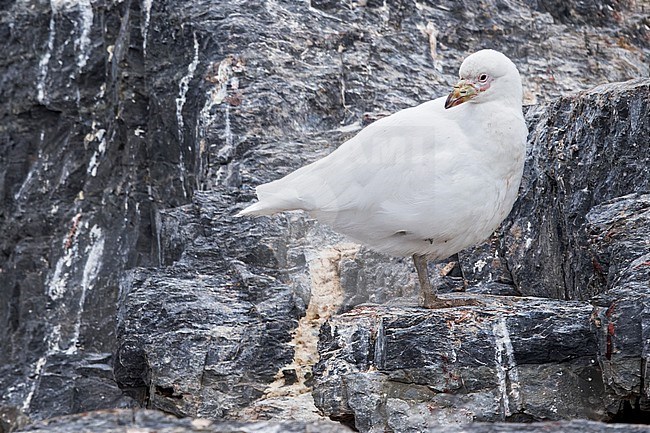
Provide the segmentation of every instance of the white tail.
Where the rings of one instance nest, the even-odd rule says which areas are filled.
[[[281,211],[281,209],[276,209],[268,206],[264,203],[260,201],[249,206],[237,213],[235,216],[239,217],[246,216],[255,216],[270,215],[275,213]]]
[[[302,201],[298,196],[296,188],[286,184],[285,179],[280,180],[261,185],[256,188],[256,193],[258,197],[259,201],[251,205],[239,212],[236,216],[256,216],[269,215],[280,212],[300,209],[304,209]]]

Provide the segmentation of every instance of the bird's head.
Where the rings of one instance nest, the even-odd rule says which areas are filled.
[[[460,68],[460,81],[454,86],[445,103],[445,108],[451,108],[469,101],[476,103],[494,99],[504,98],[516,100],[521,104],[522,96],[521,78],[515,64],[503,54],[495,50],[485,49],[468,56],[463,62]]]

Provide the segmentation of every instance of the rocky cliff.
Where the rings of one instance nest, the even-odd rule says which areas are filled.
[[[148,407],[181,416],[237,421],[297,419],[296,432],[328,417],[366,431],[423,431],[448,422],[558,420],[576,417],[601,421],[642,422],[648,420],[646,297],[650,291],[648,135],[650,28],[648,3],[628,1],[586,2],[376,2],[194,2],[8,1],[0,6],[1,49],[0,207],[0,432],[57,416],[104,409]],[[253,187],[326,154],[375,117],[446,94],[464,55],[485,46],[500,49],[514,60],[523,75],[530,133],[527,167],[520,198],[512,214],[490,242],[459,254],[458,260],[432,268],[439,286],[450,289],[459,284],[459,266],[470,282],[468,291],[487,300],[488,307],[426,312],[409,307],[416,279],[408,261],[382,257],[350,243],[300,214],[250,220],[233,219],[232,214],[253,199]]]

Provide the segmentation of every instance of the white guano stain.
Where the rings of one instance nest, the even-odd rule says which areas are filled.
[[[47,355],[44,355],[39,358],[34,367],[34,371],[33,375],[36,379],[32,383],[29,391],[22,405],[22,410],[25,414],[29,410],[33,397],[37,388],[40,383],[40,378],[44,367],[47,361]]]
[[[77,347],[80,333],[82,314],[83,314],[87,293],[93,289],[102,264],[105,240],[102,230],[95,224],[91,229],[89,235],[90,240],[88,245],[84,250],[86,261],[83,269],[81,285],[81,293],[79,299],[74,328],[68,349],[66,351],[67,354],[73,354],[77,352]]]
[[[217,158],[223,160],[227,160],[229,155],[231,155],[235,150],[233,144],[233,134],[231,129],[230,114],[230,105],[226,103],[225,110],[224,135],[225,144],[218,150]],[[216,178],[217,184],[223,184],[227,178],[231,169],[230,164],[222,165],[218,170]]]
[[[148,32],[150,21],[151,14],[152,0],[142,0],[142,10],[144,14],[144,17],[141,30],[143,39],[143,53],[146,58],[147,41]]]
[[[532,229],[532,225],[530,221],[528,221],[527,224],[526,229],[525,244],[525,248],[528,249],[531,247],[533,240],[529,235],[531,233]]]
[[[180,146],[179,158],[180,178],[182,190],[184,197],[188,196],[186,184],[185,167],[185,160],[183,152],[183,131],[184,127],[183,108],[186,102],[186,98],[190,83],[193,78],[199,63],[199,43],[195,32],[193,33],[194,49],[194,55],[192,60],[187,69],[187,74],[179,81],[179,95],[176,99],[176,110],[178,133]]]
[[[101,128],[87,134],[84,139],[84,143],[88,145],[96,140],[99,141],[98,147],[93,153],[88,164],[87,173],[93,177],[95,177],[99,166],[99,162],[101,157],[105,153],[106,147],[106,137],[105,139],[106,129]],[[93,128],[97,127],[93,121]]]
[[[54,48],[54,43],[56,32],[55,14],[53,10],[50,18],[48,39],[45,52],[39,62],[39,69],[37,83],[37,100],[43,105],[46,101],[46,83],[51,55]]]
[[[193,34],[194,48],[194,56],[191,62],[188,66],[186,75],[182,77],[179,83],[179,95],[176,99],[176,110],[178,129],[179,138],[182,138],[184,125],[183,112],[183,108],[186,102],[186,96],[189,89],[189,85],[194,76],[199,63],[199,44],[195,33]]]
[[[294,333],[290,345],[295,348],[294,357],[291,363],[280,368],[275,377],[277,379],[267,387],[263,399],[255,404],[259,406],[267,404],[274,407],[285,407],[295,409],[295,402],[299,400],[302,415],[318,420],[318,411],[313,400],[310,387],[305,383],[312,368],[319,358],[318,345],[320,328],[337,310],[341,305],[344,299],[343,289],[340,284],[339,265],[342,259],[353,256],[358,252],[359,246],[355,244],[344,243],[318,251],[316,255],[308,258],[311,281],[311,298],[305,316],[300,319]],[[297,378],[296,382],[286,386],[283,371],[294,370]],[[282,398],[287,398],[291,401],[285,405]]]
[[[78,249],[77,239],[79,222],[81,218],[81,213],[77,213],[71,222],[71,229],[62,241],[62,248],[65,252],[57,261],[53,275],[49,280],[46,287],[47,295],[53,300],[58,300],[68,291],[68,282],[70,275],[70,269],[73,263],[73,258],[77,257]]]
[[[49,30],[48,39],[45,52],[39,62],[39,67],[37,83],[37,100],[42,104],[47,103],[46,86],[46,82],[49,71],[49,65],[54,47],[56,35],[56,17],[66,12],[69,19],[73,20],[77,36],[73,42],[75,53],[75,58],[78,75],[86,65],[92,51],[90,35],[94,19],[94,15],[91,0],[50,0],[51,15],[49,25]],[[76,18],[72,17],[73,13],[77,14]]]
[[[90,34],[92,27],[94,17],[92,5],[90,0],[78,0],[73,3],[75,3],[79,12],[79,17],[77,22],[77,26],[80,32],[79,36],[75,41],[75,46],[77,53],[77,66],[79,73],[85,66],[90,56],[91,52],[90,48],[91,44]]]
[[[232,57],[228,56],[219,63],[214,81],[217,85],[211,88],[207,96],[205,103],[200,112],[199,119],[197,123],[197,128],[202,128],[197,133],[197,137],[208,129],[214,121],[216,116],[212,114],[212,108],[223,102],[227,95],[228,84],[233,75],[232,65],[234,61]],[[226,112],[228,125],[226,125],[229,130],[230,124],[229,111]]]
[[[512,415],[511,403],[515,405],[515,410],[520,410],[522,403],[518,371],[513,348],[505,318],[500,318],[494,324],[492,329],[495,340],[495,363],[497,378],[499,397],[503,410],[503,414],[504,418]]]
[[[71,219],[70,228],[61,241],[61,247],[65,252],[57,262],[53,275],[49,280],[46,287],[47,293],[51,300],[56,301],[65,296],[69,299],[76,294],[69,290],[76,288],[73,276],[81,270],[81,275],[79,299],[76,304],[65,301],[54,304],[54,317],[74,315],[75,320],[72,332],[65,336],[60,323],[54,324],[44,338],[47,348],[44,354],[34,363],[32,372],[29,376],[31,383],[22,405],[23,411],[28,411],[40,384],[49,357],[61,353],[71,355],[77,353],[84,305],[88,294],[95,286],[102,264],[102,259],[104,255],[105,236],[101,228],[95,225],[88,231],[89,222],[81,221],[82,214],[78,213]],[[79,241],[80,236],[87,237],[88,243],[80,254]],[[74,264],[81,260],[86,259],[82,269]]]
[[[480,259],[474,264],[473,271],[476,272],[481,272],[487,264],[486,260]]]
[[[32,168],[28,173],[19,190],[14,196],[14,200],[19,200],[25,193],[29,186],[32,182],[34,170],[34,168]]]
[[[216,157],[221,160],[227,160],[234,151],[234,145],[235,137],[231,125],[232,114],[231,105],[237,96],[229,100],[229,89],[235,92],[239,89],[239,79],[235,74],[244,70],[244,62],[239,58],[229,55],[220,61],[213,76],[209,77],[209,81],[215,84],[207,94],[205,102],[200,112],[196,127],[197,142],[200,146],[197,151],[197,155],[201,153],[201,149],[206,147],[203,138],[214,123],[217,117],[214,107],[225,102],[223,114],[223,133],[219,135],[223,140]],[[221,184],[229,177],[232,167],[228,164],[220,166],[216,176],[216,183]],[[212,149],[217,145],[211,145]]]

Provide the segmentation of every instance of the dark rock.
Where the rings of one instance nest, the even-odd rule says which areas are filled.
[[[256,433],[270,432],[277,433],[340,433],[351,432],[351,430],[337,423],[326,421],[311,422],[299,421],[280,422],[274,421],[253,423],[239,422],[216,422],[201,418],[192,419],[188,418],[180,419],[170,416],[158,411],[146,410],[113,410],[109,411],[98,411],[46,420],[31,425],[20,431],[29,432],[75,433],[82,432],[105,433],[135,431],[141,433]]]
[[[263,236],[276,237],[283,227],[270,225],[263,231],[256,229],[257,237],[252,231],[252,222],[243,221],[235,225],[231,216],[224,212],[224,200],[215,195],[196,193],[193,205],[173,211],[175,216],[185,212],[198,215],[203,224],[193,240],[184,246],[182,257],[170,267],[161,269],[138,269],[124,282],[117,337],[119,344],[115,360],[115,378],[121,386],[128,388],[145,388],[138,395],[145,395],[148,406],[181,416],[209,416],[215,418],[233,418],[233,413],[260,398],[281,368],[291,363],[294,353],[289,344],[298,320],[304,313],[304,300],[299,299],[289,280],[281,274],[275,255],[277,249],[263,248]],[[161,221],[164,232],[173,232],[169,225],[187,219],[183,217],[162,216]],[[259,244],[252,258],[247,247],[254,243]],[[290,268],[302,265],[291,263],[289,256],[282,265]],[[247,239],[238,245],[229,245],[233,239]],[[235,262],[226,253],[242,259]],[[251,261],[256,264],[247,268],[246,261]]]
[[[586,229],[591,237],[592,262],[598,271],[593,278],[607,289],[595,300],[602,305],[598,314],[600,363],[613,408],[618,408],[622,399],[628,407],[622,408],[635,417],[647,417],[650,413],[650,393],[646,364],[649,356],[647,343],[650,331],[650,238],[650,195],[634,193],[596,206],[587,215]]]
[[[331,151],[365,123],[385,114],[444,94],[456,78],[459,61],[469,52],[484,47],[498,47],[517,63],[525,78],[526,103],[542,102],[597,84],[648,75],[649,36],[646,5],[633,2],[480,2],[378,2],[219,2],[96,2],[5,2],[0,9],[0,95],[0,189],[3,204],[0,208],[0,411],[4,431],[37,419],[96,409],[147,404],[178,414],[246,419],[294,417],[317,418],[309,393],[310,365],[315,363],[317,330],[335,310],[349,310],[361,302],[410,302],[415,280],[409,263],[357,249],[302,215],[235,221],[227,217],[253,199],[253,185],[276,178]],[[608,411],[624,400],[643,411],[645,402],[632,365],[644,354],[645,328],[628,325],[643,312],[627,297],[606,316],[618,289],[644,283],[621,245],[583,235],[584,216],[595,206],[648,187],[641,162],[647,130],[647,85],[627,83],[530,109],[528,117],[533,126],[531,165],[521,207],[491,245],[460,254],[460,266],[474,292],[530,294],[581,300],[600,293],[596,339],[603,360],[612,348],[605,380]],[[572,142],[591,143],[585,149],[613,158],[600,160],[583,153],[585,160],[596,164],[591,178],[581,176],[585,166],[572,163]],[[459,283],[459,266],[436,265],[436,280],[449,291]],[[406,412],[400,399],[385,403],[395,415],[389,425],[398,429]],[[350,399],[355,408],[370,404],[359,387]],[[608,265],[600,271],[579,272],[595,258]],[[600,190],[584,195],[584,182],[601,182]],[[606,336],[612,322],[617,333],[614,341]],[[429,393],[405,386],[400,392]],[[529,221],[535,233],[526,234]]]
[[[583,227],[587,213],[596,205],[632,193],[650,190],[650,155],[642,149],[647,146],[650,121],[646,113],[650,111],[650,83],[647,79],[598,87],[590,91],[560,99],[550,105],[530,110],[527,117],[532,124],[529,140],[530,149],[519,199],[503,228],[503,248],[500,252],[520,294],[565,299],[589,299],[605,290],[606,286],[600,283],[599,265],[594,263],[589,247],[589,236]]]
[[[124,394],[113,379],[111,356],[115,346],[115,329],[119,283],[125,269],[158,263],[153,232],[155,210],[188,200],[171,180],[181,170],[177,165],[151,157],[163,151],[180,154],[179,145],[149,139],[144,133],[159,111],[148,108],[149,95],[144,93],[143,51],[128,49],[141,44],[139,6],[132,2],[97,4],[82,2],[5,3],[0,14],[1,31],[7,35],[0,60],[3,126],[0,130],[0,188],[3,202],[0,221],[2,255],[0,259],[0,403],[3,413],[15,413],[7,419],[8,426],[27,416],[36,419],[99,408],[134,406],[136,402]],[[160,165],[167,165],[164,175]]]
[[[306,433],[342,433],[353,431],[332,421],[307,422],[303,421],[234,422],[217,422],[204,419],[175,418],[157,411],[145,410],[112,410],[108,411],[98,411],[56,418],[39,422],[18,431],[21,432],[63,433],[72,432],[114,433],[128,431],[136,431],[140,433]],[[619,424],[615,425],[579,420],[575,421],[525,424],[517,423],[477,423],[470,425],[445,425],[417,431],[421,433],[576,433],[590,432],[599,433],[611,433],[624,431],[628,433],[650,433],[650,426],[631,425]]]
[[[322,331],[319,349],[322,357],[315,368],[316,380],[314,394],[317,406],[334,419],[353,416],[360,431],[423,431],[438,424],[478,421],[571,419],[575,418],[606,419],[602,378],[596,355],[597,344],[592,322],[593,307],[584,304],[529,298],[483,298],[484,306],[430,311],[416,309],[367,307],[357,309],[331,319]]]
[[[592,262],[597,271],[593,276],[593,285],[599,285],[605,289],[600,297],[603,303],[610,304],[620,298],[647,295],[650,288],[647,284],[650,270],[648,261],[650,252],[648,244],[650,220],[650,194],[632,193],[593,207],[586,216],[585,229],[589,237]]]

